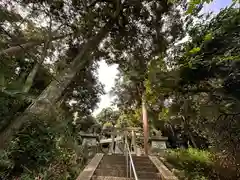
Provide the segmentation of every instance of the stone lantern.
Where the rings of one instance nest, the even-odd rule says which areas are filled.
[[[155,153],[164,152],[164,151],[167,147],[166,146],[166,142],[168,139],[167,137],[163,137],[161,131],[159,131],[156,135],[150,138],[151,148],[151,153]]]
[[[89,157],[90,157],[94,156],[95,152],[96,154],[98,150],[98,144],[99,146],[98,139],[99,137],[97,135],[89,134],[82,134],[81,132],[80,136],[81,136],[83,140],[82,142],[82,146],[85,148],[87,148],[87,152]]]

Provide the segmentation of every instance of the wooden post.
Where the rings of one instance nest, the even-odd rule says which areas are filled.
[[[144,96],[142,99],[142,112],[143,122],[144,138],[144,145],[145,155],[148,155],[148,137],[149,139],[148,135],[149,137],[148,132],[148,120],[146,106]]]

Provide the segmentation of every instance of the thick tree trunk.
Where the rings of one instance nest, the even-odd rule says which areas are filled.
[[[70,83],[75,76],[78,71],[82,68],[87,61],[87,57],[86,59],[85,56],[98,46],[102,39],[107,35],[110,30],[112,26],[112,22],[110,21],[102,28],[98,34],[87,42],[82,48],[79,54],[75,58],[71,64],[62,71],[59,75],[56,80],[53,80],[37,99],[37,100],[28,107],[23,114],[23,115],[14,120],[10,126],[4,131],[0,135],[0,149],[6,147],[7,143],[11,140],[14,134],[17,133],[24,123],[30,120],[34,117],[37,117],[43,114],[51,113],[52,107],[59,99],[64,91]]]
[[[14,55],[22,51],[27,50],[36,46],[39,45],[43,44],[45,41],[45,39],[40,39],[42,40],[34,40],[30,42],[23,44],[18,45],[16,46],[10,47],[6,49],[0,51],[0,55]],[[53,41],[57,40],[62,39],[68,36],[69,34],[68,35],[64,35],[53,37],[51,41]]]

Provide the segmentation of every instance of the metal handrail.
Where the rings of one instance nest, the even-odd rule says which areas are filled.
[[[127,178],[128,176],[128,167],[129,167],[130,177],[130,179],[132,175],[131,174],[131,168],[132,168],[134,176],[134,179],[137,180],[138,180],[138,177],[136,172],[135,165],[134,165],[130,149],[129,150],[129,146],[127,140],[125,141],[125,145],[127,148],[126,147],[127,152],[126,156],[127,162]],[[130,162],[128,162],[128,161],[128,156],[130,160]],[[129,163],[130,164],[130,168],[129,165]]]

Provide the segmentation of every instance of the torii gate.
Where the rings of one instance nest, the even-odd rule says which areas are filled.
[[[110,153],[114,153],[115,152],[114,149],[114,143],[118,141],[122,140],[126,141],[127,139],[128,134],[131,133],[131,146],[133,149],[133,153],[136,154],[137,152],[136,136],[136,132],[140,132],[138,131],[142,129],[140,128],[114,128],[112,132],[110,133],[111,135],[111,140]],[[117,136],[116,138],[114,137]]]

